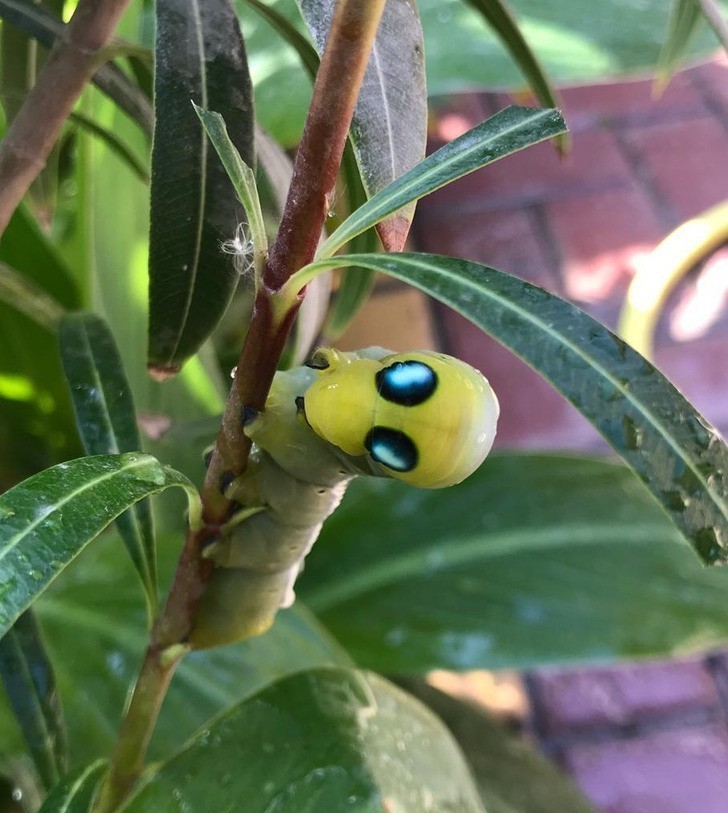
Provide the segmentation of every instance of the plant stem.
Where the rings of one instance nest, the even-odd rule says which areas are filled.
[[[75,103],[103,59],[103,50],[113,35],[119,20],[131,0],[80,0],[66,31],[66,38],[55,45],[20,111],[10,125],[0,146],[0,235],[4,231],[12,215],[32,183],[42,169]]]
[[[222,485],[244,471],[251,445],[243,430],[242,418],[246,407],[262,410],[281,354],[301,300],[295,301],[281,318],[274,307],[276,292],[291,274],[312,260],[328,210],[328,197],[333,190],[353,112],[385,0],[340,0],[333,18],[326,47],[313,92],[313,100],[295,162],[293,176],[277,240],[271,250],[262,285],[257,295],[250,326],[241,353],[214,451],[202,491],[204,529],[187,537],[164,610],[155,627],[151,642],[123,722],[106,782],[94,807],[95,813],[111,813],[125,799],[142,769],[143,759],[165,694],[179,658],[165,664],[163,656],[172,647],[185,641],[193,625],[196,608],[213,566],[199,556],[202,549],[229,516],[234,506],[222,493]]]
[[[333,191],[359,90],[386,0],[341,0],[337,6],[315,83],[311,106],[294,164],[293,178],[276,241],[272,247],[264,281],[271,290],[279,289],[292,274],[312,260],[328,212],[330,196]]]

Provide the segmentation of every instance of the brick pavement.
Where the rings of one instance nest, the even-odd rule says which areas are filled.
[[[573,154],[562,163],[548,145],[540,145],[467,177],[420,202],[413,238],[416,248],[478,260],[521,276],[572,300],[613,328],[627,287],[643,256],[680,221],[728,197],[728,59],[720,58],[679,74],[659,100],[653,100],[649,81],[568,89],[563,92],[564,112],[573,134]],[[524,676],[531,703],[531,724],[544,749],[572,774],[600,810],[610,813],[725,813],[728,809],[728,655],[713,654],[697,659],[599,668],[542,670]],[[417,321],[421,344],[440,347],[486,370],[504,406],[497,443],[503,447],[601,449],[602,444],[592,427],[535,374],[459,316],[438,305],[408,300],[410,318]],[[728,250],[724,250],[683,282],[671,297],[656,334],[656,361],[704,414],[728,435]],[[433,146],[452,138],[510,102],[503,95],[468,95],[451,100],[440,111]],[[372,330],[377,342],[404,349],[412,344],[390,315]],[[362,343],[361,321],[348,341]],[[365,319],[371,330],[376,314],[370,310]]]

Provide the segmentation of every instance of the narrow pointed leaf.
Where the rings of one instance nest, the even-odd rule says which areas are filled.
[[[0,496],[0,635],[5,633],[19,617],[84,547],[125,510],[141,499],[174,486],[183,488],[187,493],[193,522],[200,520],[197,492],[187,478],[163,465],[150,455],[127,453],[82,458],[57,465],[30,478]]]
[[[467,260],[424,254],[395,255],[346,255],[308,267],[324,269],[336,264],[369,267],[408,282],[456,310],[522,358],[557,389],[594,425],[603,437],[639,476],[706,564],[728,562],[728,448],[717,432],[657,369],[597,321],[565,301],[515,277]]]
[[[671,10],[668,31],[663,43],[658,59],[656,70],[657,76],[655,86],[658,92],[664,90],[674,73],[679,67],[692,40],[696,33],[701,22],[701,13],[698,0],[674,0]]]
[[[412,0],[388,0],[383,13],[353,118],[350,136],[367,194],[371,197],[415,166],[424,156],[426,143],[427,111],[423,37],[417,7]],[[376,222],[379,235],[386,250],[399,251],[404,247],[414,213],[416,198],[411,199]],[[318,52],[322,54],[335,4],[333,0],[298,0],[298,5],[310,31]]]
[[[253,9],[275,29],[294,48],[303,66],[311,78],[315,79],[320,60],[317,51],[289,20],[289,19],[274,8],[258,0],[245,0],[246,4]]]
[[[361,666],[392,674],[423,674],[434,668],[469,669],[535,668],[553,664],[669,656],[722,645],[728,638],[728,617],[722,610],[728,585],[728,569],[703,567],[674,525],[624,464],[572,455],[496,454],[462,484],[445,490],[418,490],[390,481],[362,477],[350,486],[343,504],[327,523],[295,589]]]
[[[423,705],[377,675],[333,668],[307,671],[285,678],[219,717],[170,760],[149,774],[124,808],[129,813],[169,813],[180,810],[237,810],[244,798],[247,810],[283,813],[407,811],[451,811],[459,813],[485,813],[462,756],[446,727]]]
[[[193,106],[236,192],[238,199],[244,208],[248,227],[248,234],[253,243],[253,255],[264,260],[267,255],[268,245],[264,222],[253,169],[244,162],[230,137],[223,117],[218,113]],[[262,267],[258,269],[262,272]]]
[[[39,813],[89,813],[95,795],[96,789],[106,769],[106,760],[97,760],[96,761],[75,771],[54,788],[42,804]]]
[[[243,42],[234,10],[228,0],[160,0],[157,4],[157,28],[155,80],[156,118],[152,166],[150,252],[150,316],[148,364],[157,377],[171,376],[195,353],[223,317],[237,285],[238,275],[220,246],[225,239],[232,239],[243,214],[221,161],[212,148],[191,103],[219,112],[229,127],[234,145],[247,165],[254,168],[252,90]]]
[[[327,339],[334,340],[343,334],[370,295],[375,283],[375,273],[368,269],[357,269],[356,272],[343,274],[324,329]],[[347,192],[348,213],[354,212],[368,200],[362,183],[356,160],[351,150],[346,150],[343,157],[342,170]],[[367,253],[374,252],[380,247],[375,229],[368,229],[349,241],[347,248],[350,253]]]
[[[151,135],[153,124],[153,116],[151,104],[146,96],[118,66],[111,64],[100,66],[92,80],[96,86],[110,98],[135,121],[147,133]],[[61,19],[40,5],[24,0],[0,0],[0,17],[32,37],[47,49],[51,48],[56,40],[65,36],[65,25]]]
[[[149,171],[142,161],[134,154],[133,150],[118,137],[113,131],[81,113],[75,112],[70,115],[70,120],[102,141],[132,170],[137,177],[145,183],[149,183],[150,179]]]
[[[26,277],[4,263],[0,262],[0,301],[29,317],[37,324],[49,331],[55,331],[64,312],[63,307],[52,297],[45,293],[45,291]]]
[[[349,217],[325,242],[318,252],[320,257],[329,257],[349,240],[409,203],[422,197],[460,177],[514,152],[565,132],[566,128],[560,113],[554,110],[538,110],[520,107],[509,107],[493,116],[437,151],[378,193]]]
[[[47,789],[53,787],[67,770],[68,760],[65,726],[52,665],[46,651],[39,627],[32,611],[28,610],[20,616],[12,627],[0,640],[0,677],[41,780]]]
[[[76,313],[64,318],[60,331],[61,356],[70,390],[82,443],[88,455],[116,454],[136,451],[142,448],[132,394],[114,338],[103,319],[89,313]],[[158,604],[156,554],[151,505],[149,499],[139,501],[116,520],[119,531],[144,587],[150,610],[150,617],[154,616]]]
[[[486,21],[497,34],[526,79],[536,99],[546,108],[559,108],[559,104],[557,94],[535,53],[524,36],[520,25],[507,4],[501,0],[466,0]],[[568,151],[568,135],[564,133],[555,137],[554,143],[562,154]]]

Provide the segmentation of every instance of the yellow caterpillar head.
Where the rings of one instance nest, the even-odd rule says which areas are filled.
[[[420,487],[433,488],[448,486],[462,481],[480,465],[492,447],[499,410],[498,401],[485,376],[463,362],[441,353],[419,352],[380,355],[382,351],[362,351],[358,354],[344,354],[328,348],[315,352],[308,364],[319,371],[318,378],[306,389],[302,405],[307,422],[319,436],[353,457],[366,456],[376,471]]]

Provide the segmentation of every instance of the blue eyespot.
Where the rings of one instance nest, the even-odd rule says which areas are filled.
[[[408,361],[396,362],[376,373],[377,392],[386,400],[404,406],[415,406],[422,403],[431,397],[437,387],[438,379],[433,369],[421,361],[414,360]]]
[[[418,463],[418,453],[414,442],[403,432],[386,427],[374,426],[367,434],[364,444],[366,449],[374,460],[395,471],[406,472],[413,470]]]

